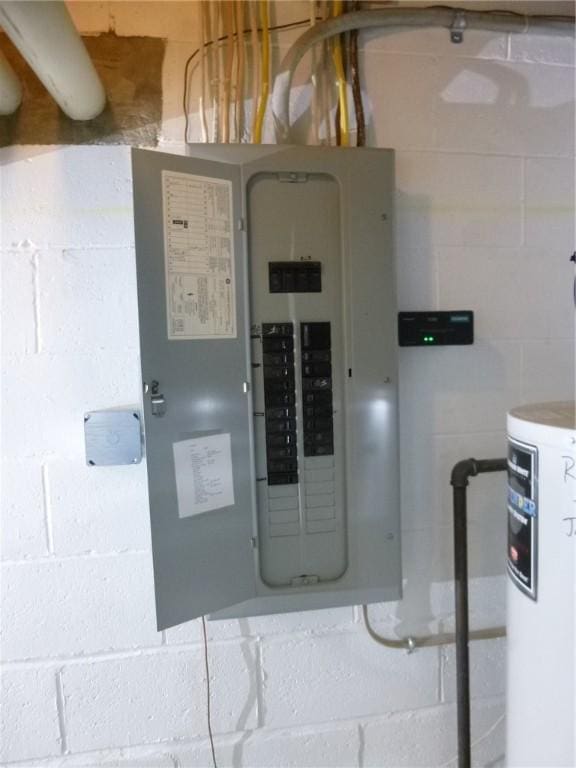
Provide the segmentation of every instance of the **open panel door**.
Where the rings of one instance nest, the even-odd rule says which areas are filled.
[[[140,150],[132,150],[141,361],[144,387],[144,415],[158,629],[162,629],[255,597],[255,574],[252,544],[254,497],[253,462],[245,248],[237,222],[243,214],[240,166]]]

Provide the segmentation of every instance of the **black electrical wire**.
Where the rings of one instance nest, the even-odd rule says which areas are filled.
[[[189,102],[188,97],[190,71],[190,66],[193,61],[202,50],[202,47],[195,50],[188,58],[185,64],[184,73],[183,98],[182,104],[185,120],[184,142],[188,141],[189,118],[188,115]],[[286,30],[310,25],[310,19],[304,19],[293,22],[269,27],[269,32]],[[229,35],[225,35],[204,43],[203,48],[206,49],[214,45],[228,40]],[[244,29],[241,34],[246,35],[250,33],[251,29]],[[260,34],[263,31],[261,27],[257,29]],[[234,33],[231,37],[236,38],[238,33]],[[322,20],[319,16],[316,20],[320,21]]]
[[[480,10],[481,11],[475,10],[476,13],[483,13],[487,15],[507,15],[522,18],[553,21],[557,20],[562,21],[569,21],[574,22],[574,16],[549,14],[530,14],[504,9],[492,8],[494,9]],[[461,8],[453,6],[439,5],[426,6],[426,10],[441,9],[455,11],[461,10],[466,11],[466,8]]]
[[[532,20],[574,22],[575,16],[555,14],[529,14],[507,9],[491,8],[493,9],[482,10],[474,9],[473,13],[481,13],[487,15],[508,15],[513,17]],[[433,5],[420,7],[419,10],[426,11],[433,10],[466,11],[472,9],[450,5],[437,4]],[[364,3],[364,7],[390,5],[390,0],[369,0]]]
[[[337,101],[334,119],[334,125],[336,146],[341,146],[341,130],[340,125],[341,107],[340,98]],[[344,53],[343,58],[344,60]]]
[[[365,118],[359,76],[358,47],[358,40],[359,30],[353,30],[350,34],[350,66],[352,85],[352,92],[356,117],[356,145],[359,147],[365,146],[366,141]]]
[[[204,649],[204,655],[206,679],[207,709],[207,723],[213,764],[213,768],[218,768],[216,759],[215,748],[212,729],[211,718],[211,707],[210,684],[207,635],[206,628],[205,618],[203,615],[201,619],[203,635]]]
[[[334,123],[336,146],[341,146],[341,128],[340,124],[341,112],[341,102],[339,97],[337,101],[334,118]],[[346,78],[346,84],[347,82],[346,57],[346,36],[342,33],[339,37],[341,47],[343,68]],[[335,37],[334,40],[339,39]]]

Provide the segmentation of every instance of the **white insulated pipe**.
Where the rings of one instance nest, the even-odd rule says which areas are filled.
[[[0,1],[0,25],[34,71],[43,84],[61,108],[71,119],[80,121],[94,119],[104,109],[106,98],[103,86],[85,47],[74,25],[64,2],[49,0],[30,0],[23,2],[19,0]]]
[[[289,100],[293,75],[298,64],[307,51],[317,43],[347,31],[378,28],[383,32],[392,33],[408,28],[442,27],[461,34],[470,29],[520,34],[532,31],[542,34],[574,36],[574,19],[550,16],[525,16],[520,14],[494,11],[470,11],[457,8],[439,7],[431,7],[418,10],[395,8],[353,11],[318,23],[311,27],[296,40],[284,57],[275,80],[272,96],[272,110],[277,143],[290,143],[290,131]]]
[[[10,65],[0,50],[0,115],[4,116],[9,115],[16,111],[20,104],[22,99],[22,91],[20,82]]]

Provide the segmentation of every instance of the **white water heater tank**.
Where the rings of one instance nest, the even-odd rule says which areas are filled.
[[[508,576],[507,764],[516,768],[576,766],[576,454],[575,403],[567,402],[521,406],[508,414]]]

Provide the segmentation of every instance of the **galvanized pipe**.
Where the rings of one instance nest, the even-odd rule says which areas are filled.
[[[64,2],[49,0],[32,0],[25,2],[14,2],[3,0],[0,4],[0,25],[31,67],[63,111],[73,120],[90,120],[100,114],[105,106],[106,98],[103,86],[85,47],[74,25]]]

